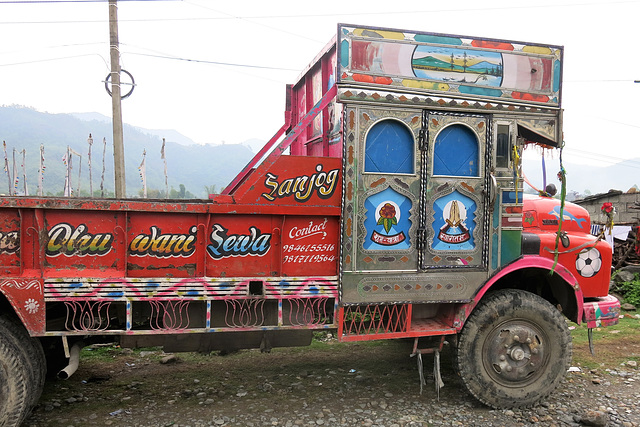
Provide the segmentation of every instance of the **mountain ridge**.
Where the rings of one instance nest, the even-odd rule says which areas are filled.
[[[107,194],[114,189],[113,168],[112,127],[109,118],[106,122],[94,113],[86,113],[82,119],[72,114],[55,114],[40,112],[31,108],[4,105],[0,109],[0,140],[6,141],[10,167],[12,169],[13,148],[18,152],[26,150],[27,161],[25,166],[30,194],[36,194],[38,176],[40,144],[44,146],[45,167],[43,185],[45,195],[57,195],[63,190],[66,168],[62,160],[68,146],[83,157],[73,159],[72,188],[77,189],[79,170],[77,161],[82,160],[82,179],[81,190],[89,191],[88,168],[88,136],[92,134],[92,179],[94,192],[99,186],[104,160],[105,172],[104,182]],[[209,145],[184,145],[171,140],[179,132],[171,130],[165,144],[169,189],[178,189],[182,186],[195,197],[208,198],[208,191],[214,188],[219,192],[254,157],[251,149],[241,144]],[[145,151],[147,189],[165,191],[164,162],[161,156],[162,139],[148,130],[125,124],[123,128],[125,147],[125,171],[127,196],[136,196],[143,190],[139,169]],[[0,193],[8,193],[6,175],[0,183]],[[18,162],[18,175],[22,177],[21,156]],[[23,182],[17,186],[19,190],[23,188]],[[104,147],[103,140],[108,141]]]
[[[58,195],[64,189],[65,167],[62,160],[68,146],[82,155],[82,180],[81,190],[88,191],[88,135],[93,135],[92,156],[92,177],[94,192],[99,186],[102,172],[103,152],[103,137],[107,142],[104,158],[106,191],[113,191],[113,169],[112,130],[110,118],[94,113],[54,114],[41,112],[32,108],[16,106],[0,106],[0,140],[6,141],[10,167],[15,147],[18,166],[18,175],[22,175],[20,150],[26,149],[27,155],[26,173],[30,194],[36,194],[39,162],[39,148],[42,143],[45,148],[44,194]],[[194,143],[185,145],[173,140],[180,136],[182,142],[192,140],[174,130],[150,130],[126,124],[124,128],[127,195],[137,196],[143,188],[138,168],[142,160],[142,154],[146,149],[147,188],[159,191],[165,191],[164,162],[160,155],[164,135],[169,189],[179,190],[181,183],[187,191],[197,198],[207,198],[209,190],[221,191],[251,159],[265,142],[257,139],[247,140],[240,144],[204,145]],[[626,191],[639,183],[640,158],[629,159],[609,166],[588,166],[573,160],[569,153],[565,153],[563,165],[567,173],[567,191],[577,196],[601,193],[605,193],[612,189]],[[532,184],[542,188],[543,184],[541,160],[526,152],[523,166],[525,175]],[[547,182],[560,186],[556,176],[560,168],[558,159],[546,159]],[[78,159],[74,158],[72,185],[77,189],[78,175]],[[8,183],[6,173],[4,178],[0,178],[0,193],[8,193]],[[23,188],[20,181],[18,188]]]

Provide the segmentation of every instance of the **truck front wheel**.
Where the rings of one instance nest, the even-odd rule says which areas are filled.
[[[460,334],[457,352],[457,368],[464,384],[470,393],[480,401],[493,408],[528,407],[550,394],[563,378],[571,362],[572,346],[571,337],[565,319],[555,307],[537,295],[522,290],[502,290],[486,296],[473,311]]]

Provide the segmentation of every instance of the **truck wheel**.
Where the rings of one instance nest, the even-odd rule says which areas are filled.
[[[5,336],[0,335],[0,427],[12,427],[19,426],[26,416],[29,409],[29,395],[27,361],[23,358],[24,355],[7,340]]]
[[[46,378],[46,360],[43,348],[39,339],[30,337],[28,331],[12,317],[5,314],[0,316],[0,336],[12,343],[13,347],[22,352],[27,364],[29,378],[29,410],[37,404],[42,392]]]
[[[463,382],[470,393],[481,402],[496,409],[531,406],[551,393],[563,378],[571,362],[572,348],[571,336],[564,318],[558,310],[543,298],[529,292],[517,290],[502,290],[486,296],[470,315],[459,337],[456,366]]]

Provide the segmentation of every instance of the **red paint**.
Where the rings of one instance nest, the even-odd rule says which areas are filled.
[[[611,246],[606,242],[590,234],[590,218],[586,209],[566,201],[563,213],[562,229],[570,246],[565,248],[560,240],[558,263],[578,278],[585,298],[605,297],[608,293],[610,276],[608,270],[612,262],[612,253]],[[534,196],[527,196],[525,200],[525,216],[534,217],[538,220],[523,223],[525,232],[535,232],[540,240],[540,257],[553,261],[555,256],[556,236],[559,225],[559,206],[556,200],[549,198]],[[582,247],[585,251],[592,248],[598,251],[601,261],[601,268],[598,274],[588,277],[582,276],[576,267],[576,257],[581,251],[578,247]]]
[[[373,59],[378,55],[379,45],[371,42],[358,40],[353,40],[351,46],[351,66],[352,70],[361,71],[371,71],[371,67],[373,64]]]
[[[550,59],[543,58],[545,59],[541,59],[542,65],[543,65],[541,85],[541,90],[550,90],[552,86],[553,80],[553,74],[552,76],[553,68],[553,61]]]
[[[514,99],[518,99],[537,102],[547,102],[549,101],[549,97],[545,95],[534,94],[530,93],[520,92],[515,91],[511,93]]]
[[[358,82],[365,83],[374,83],[374,77],[370,75],[355,73],[352,76],[353,80]]]
[[[394,82],[391,78],[382,76],[374,76],[363,74],[358,73],[354,73],[352,77],[355,81],[365,83],[385,85],[390,85]]]
[[[475,47],[493,49],[509,51],[513,51],[515,49],[511,43],[493,41],[485,40],[472,40],[471,45]]]

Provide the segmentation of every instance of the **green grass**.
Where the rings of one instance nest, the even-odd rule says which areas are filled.
[[[571,323],[574,352],[572,363],[589,368],[615,368],[630,360],[640,361],[640,319],[633,317],[623,317],[618,325],[602,328],[594,328],[593,333],[593,342],[595,350],[595,355],[591,355],[588,345],[588,329],[584,324],[579,326]]]
[[[619,324],[611,327],[599,328],[594,329],[594,336],[599,333],[607,333],[616,335],[615,339],[623,341],[627,338],[637,336],[640,332],[640,319],[626,317],[619,320]],[[579,344],[588,343],[588,329],[585,324],[579,325],[572,323],[570,325],[576,328],[571,331],[574,344]]]
[[[611,289],[611,292],[615,293],[621,296],[625,303],[629,303],[635,306],[640,306],[640,274],[635,272],[633,281],[625,282],[619,282],[615,279],[617,275],[617,271],[612,277],[614,278],[614,284]]]

